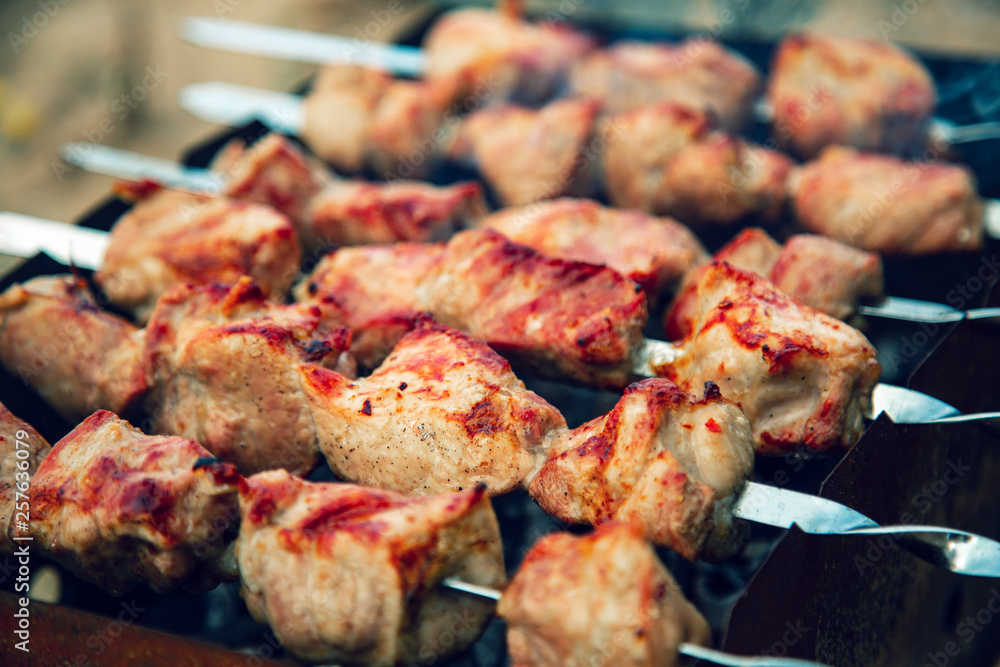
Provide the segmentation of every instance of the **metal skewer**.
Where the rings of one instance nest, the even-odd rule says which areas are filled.
[[[81,143],[66,143],[62,149],[63,160],[89,171],[114,177],[135,180],[151,180],[166,186],[212,193],[220,193],[225,186],[225,176],[209,169],[186,167],[173,162],[111,147]],[[966,310],[959,310],[946,305],[912,299],[889,297],[878,303],[860,306],[858,312],[863,315],[927,323],[947,323],[970,319],[1000,318],[1000,308],[989,308]]]
[[[720,651],[689,643],[682,643],[679,647],[679,652],[684,655],[730,667],[827,667],[821,663],[796,659],[758,656],[748,657],[734,655]],[[493,588],[469,583],[456,577],[447,577],[440,582],[445,587],[496,601],[501,600],[502,592]]]

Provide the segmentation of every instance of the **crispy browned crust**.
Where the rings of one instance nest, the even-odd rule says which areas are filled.
[[[946,252],[974,251],[982,247],[984,235],[984,204],[977,191],[974,175],[965,167],[941,162],[906,162],[890,156],[860,153],[843,147],[830,147],[819,158],[801,167],[790,183],[796,216],[806,229],[867,250],[888,254],[916,255]]]
[[[545,256],[528,247],[513,243],[490,229],[461,232],[446,245],[440,261],[420,283],[421,305],[438,320],[480,339],[517,364],[547,376],[566,377],[601,386],[624,386],[631,371],[632,356],[641,342],[648,307],[641,286],[609,268]]]
[[[877,298],[883,295],[883,271],[881,259],[877,254],[864,251],[823,236],[811,235],[797,235],[789,238],[784,246],[777,243],[761,228],[746,228],[714,255],[713,261],[724,261],[739,268],[758,274],[774,283],[780,290],[802,303],[841,320],[849,321],[864,298]],[[705,269],[701,266],[687,275],[665,316],[664,327],[669,340],[685,337],[694,327],[698,309],[697,286]]]
[[[890,42],[801,32],[787,37],[779,45],[772,62],[768,94],[774,113],[774,136],[782,146],[804,158],[814,157],[826,145],[843,145],[876,151],[908,152],[921,148],[928,121],[937,102],[937,94],[931,75],[917,59]]]
[[[423,317],[399,343],[387,360],[368,377],[352,381],[320,368],[306,368],[303,387],[310,400],[322,450],[334,472],[342,479],[393,491],[424,494],[467,489],[483,483],[491,495],[508,492],[520,486],[533,467],[532,453],[551,429],[566,428],[560,413],[516,378],[507,362],[484,343]]]
[[[0,403],[0,554],[12,553],[17,545],[10,539],[10,527],[15,514],[15,508],[19,503],[25,515],[19,519],[23,520],[27,518],[28,496],[29,485],[39,466],[51,450],[49,443],[30,425],[16,417],[4,406]]]
[[[709,112],[718,119],[721,127],[735,132],[742,129],[751,116],[753,104],[760,90],[762,81],[760,73],[746,58],[715,41],[699,37],[685,40],[676,44],[620,41],[609,47],[595,51],[574,62],[569,77],[571,89],[575,94],[600,100],[605,113],[617,114],[650,104],[672,102]]]
[[[772,219],[779,215],[785,200],[785,184],[792,162],[785,156],[715,129],[709,114],[670,102],[644,106],[604,119],[599,133],[608,140],[604,163],[604,185],[609,198],[616,206],[638,209],[659,215],[670,215],[690,225],[730,224],[746,218]]]
[[[329,329],[323,324],[331,319],[322,305],[284,306],[267,301],[253,282],[246,278],[235,285],[179,286],[165,293],[147,327],[146,352],[151,375],[151,390],[145,404],[153,432],[178,434],[198,440],[216,456],[235,463],[246,473],[280,467],[305,474],[318,460],[317,437],[309,406],[301,387],[300,366],[308,362],[334,366],[345,361],[342,355],[350,343],[350,333],[343,329]]]
[[[672,288],[697,264],[707,259],[707,254],[699,241],[690,230],[670,218],[657,218],[638,211],[609,208],[590,200],[561,198],[556,200],[503,209],[484,218],[480,225],[494,229],[511,240],[553,257],[608,266],[643,286],[650,304],[655,303],[659,296]]]
[[[685,642],[710,646],[711,636],[707,622],[685,598],[679,587],[635,525],[608,524],[583,537],[558,532],[544,537],[531,549],[500,600],[498,612],[507,623],[508,647],[514,664],[523,667],[648,667],[654,665],[673,667],[679,664],[679,645]]]
[[[75,574],[120,596],[138,584],[146,583],[160,592],[180,586],[204,590],[213,587],[225,576],[209,562],[221,556],[238,525],[237,490],[246,484],[232,465],[214,460],[209,452],[195,442],[175,436],[146,436],[110,412],[98,411],[56,444],[39,467],[30,487],[30,522],[27,531],[11,526],[11,535],[30,535],[40,548]]]
[[[778,454],[802,445],[817,450],[852,446],[864,429],[864,418],[871,408],[871,394],[880,372],[874,348],[860,332],[843,323],[796,302],[765,279],[724,262],[712,262],[701,274],[697,289],[698,308],[693,331],[678,343],[682,353],[676,361],[657,369],[659,375],[670,378],[689,391],[713,380],[725,396],[737,402],[751,423],[759,454]]]
[[[266,294],[280,300],[284,298],[296,275],[301,254],[296,228],[288,218],[267,206],[221,197],[162,189],[147,196],[117,221],[112,230],[103,267],[95,274],[95,279],[113,303],[132,312],[140,322],[147,319],[160,295],[173,285],[189,283],[234,282],[244,275],[254,278]]]
[[[147,390],[146,369],[142,355],[142,331],[123,319],[100,310],[83,280],[67,275],[39,277],[11,287],[0,296],[0,360],[8,371],[33,388],[70,422],[77,422],[98,409],[108,409],[120,413],[130,413],[139,403]]]
[[[505,578],[499,531],[488,497],[479,489],[433,496],[410,497],[353,485],[308,483],[279,470],[252,476],[240,498],[242,525],[236,549],[247,606],[257,620],[269,623],[285,648],[300,660],[351,665],[429,664],[462,650],[476,640],[492,614],[492,602],[444,589],[439,582],[448,575],[485,586],[500,586]],[[450,632],[450,642],[442,643],[441,632]]]
[[[716,388],[697,400],[668,380],[650,379],[630,386],[611,412],[573,430],[553,433],[537,473],[530,481],[529,492],[544,510],[563,521],[596,525],[606,521],[637,521],[650,541],[667,546],[687,558],[730,555],[741,547],[744,534],[734,534],[729,507],[753,469],[754,444],[749,423],[734,404],[722,398]],[[705,554],[705,541],[715,533],[710,553]]]

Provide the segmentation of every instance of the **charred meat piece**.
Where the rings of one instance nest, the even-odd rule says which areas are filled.
[[[576,95],[599,100],[606,113],[618,114],[651,104],[671,102],[709,112],[718,119],[721,127],[735,132],[741,130],[750,118],[753,105],[761,87],[761,75],[753,65],[741,55],[713,40],[691,38],[676,44],[623,41],[604,49],[591,52],[574,62],[569,75],[571,91]]]
[[[703,556],[719,560],[739,551],[746,536],[745,526],[734,523],[730,509],[754,467],[754,442],[750,424],[736,405],[720,396],[716,386],[709,384],[702,399],[697,400],[666,379],[648,379],[629,387],[612,412],[574,429],[552,433],[538,469],[528,485],[529,493],[544,510],[562,521],[595,525],[608,521],[636,521],[649,540],[672,549],[690,560]]]
[[[295,299],[302,303],[318,303],[324,306],[331,305],[338,309],[336,321],[354,332],[351,353],[361,368],[370,370],[379,365],[413,324],[420,312],[424,310],[416,289],[423,276],[439,263],[443,252],[443,245],[420,243],[399,243],[388,245],[373,245],[338,249],[322,258],[311,275],[294,289]]]
[[[375,110],[384,93],[394,83],[390,78],[361,74],[350,65],[337,68],[325,68],[313,90],[304,100],[303,119],[301,137],[314,153],[341,173],[354,174],[361,172],[367,164],[368,139]]]
[[[373,171],[389,181],[404,178],[428,179],[439,165],[443,150],[453,129],[457,110],[454,101],[459,92],[456,88],[456,82],[428,80],[418,81],[396,80],[388,87],[373,112],[366,137],[366,162]]]
[[[311,662],[388,667],[399,664],[429,664],[461,651],[476,640],[491,617],[493,603],[439,586],[447,575],[484,586],[500,586],[505,579],[499,529],[488,498],[482,488],[434,496],[410,497],[352,485],[308,483],[279,470],[252,476],[240,498],[242,522],[236,550],[246,604],[256,620],[270,624],[281,644],[298,659]],[[451,641],[440,641],[446,631]]]
[[[519,486],[533,467],[532,453],[552,428],[566,428],[562,415],[539,396],[525,389],[505,360],[481,342],[427,319],[421,319],[414,330],[404,336],[387,360],[369,376],[355,381],[318,367],[305,369],[304,391],[310,400],[322,450],[335,474],[349,481],[397,492],[429,494],[468,489],[483,483],[490,494],[506,493]]]
[[[448,13],[435,23],[424,43],[428,64],[425,77],[436,80],[461,79],[471,82],[487,81],[490,98],[533,104],[549,100],[563,88],[567,71],[574,62],[594,48],[595,43],[592,38],[563,24],[553,23],[531,24],[498,11],[478,8],[465,8]]]
[[[442,187],[416,181],[399,180],[389,183],[376,183],[338,178],[310,160],[287,139],[277,134],[270,134],[248,148],[238,139],[227,145],[213,163],[213,168],[228,177],[226,193],[230,196],[266,204],[283,212],[296,223],[303,245],[310,250],[320,247],[403,241],[425,241],[441,239],[482,216],[486,208],[480,185],[473,183],[463,183]]]
[[[66,275],[37,277],[25,283],[12,286],[0,296],[0,360],[8,371],[36,390],[42,397],[70,422],[78,422],[98,409],[108,409],[120,413],[128,413],[139,404],[147,389],[146,369],[143,354],[142,331],[124,320],[100,310],[82,279]]]
[[[812,158],[828,145],[852,146],[864,150],[912,153],[922,149],[929,120],[937,103],[937,93],[930,73],[915,57],[889,42],[810,33],[786,37],[779,46],[773,60],[767,95],[774,112],[774,136],[782,146],[803,158]]]
[[[337,245],[356,245],[410,241],[421,242],[443,240],[482,217],[486,210],[481,187],[478,183],[461,183],[444,187],[438,187],[414,181],[397,181],[381,184],[350,180],[334,182],[315,199],[311,210],[312,228],[317,237],[325,243]]]
[[[114,224],[103,268],[96,274],[95,279],[113,303],[134,313],[137,320],[146,321],[160,295],[174,285],[190,283],[234,282],[244,275],[252,277],[267,296],[282,301],[296,276],[300,259],[300,246],[293,223],[285,216],[266,206],[220,197],[178,191],[121,185],[143,200]]]
[[[723,261],[766,278],[782,291],[802,303],[841,320],[848,321],[856,312],[861,299],[883,297],[883,269],[881,259],[877,254],[864,251],[823,236],[811,235],[793,235],[783,246],[758,228],[747,228],[713,256],[713,261]],[[689,273],[666,316],[665,329],[669,338],[676,339],[687,335],[693,327],[698,307],[697,287],[701,272],[707,269],[703,267]]]
[[[119,596],[143,582],[162,592],[182,585],[189,589],[208,590],[227,577],[221,559],[239,523],[238,490],[245,483],[231,464],[218,462],[196,442],[175,436],[147,436],[110,412],[97,411],[56,444],[35,473],[29,492],[31,522],[26,532],[12,525],[11,535],[28,535],[52,557],[77,575]]]
[[[634,524],[608,524],[583,537],[560,532],[543,537],[529,552],[501,598],[497,611],[507,623],[508,647],[514,664],[523,667],[648,667],[653,665],[672,667],[679,665],[679,648],[682,643],[710,645],[711,635],[707,622],[685,598],[678,585]]]
[[[678,359],[657,369],[657,374],[671,379],[688,392],[701,387],[707,380],[716,383],[724,396],[738,403],[752,426],[759,454],[781,453],[803,445],[814,450],[845,448],[856,442],[864,427],[864,418],[871,408],[871,395],[880,371],[874,348],[861,333],[846,324],[796,302],[762,277],[723,262],[713,262],[701,273],[697,287],[697,312],[691,332],[677,344],[681,351]]]
[[[600,134],[608,141],[604,157],[604,184],[608,197],[616,206],[643,210],[658,215],[670,215],[690,225],[730,224],[749,217],[769,219],[779,216],[785,199],[785,182],[792,164],[786,156],[714,129],[709,115],[672,102],[641,107],[603,120]]]
[[[297,288],[296,297],[305,303],[335,302],[345,313],[344,325],[356,329],[363,322],[384,327],[378,339],[385,355],[401,334],[410,328],[417,313],[427,312],[440,322],[482,340],[515,363],[550,376],[575,378],[595,385],[620,387],[627,384],[634,352],[640,343],[647,315],[645,298],[639,285],[608,268],[548,257],[527,247],[513,243],[491,229],[461,231],[445,245],[406,245],[343,249],[325,258],[307,280]],[[365,351],[378,351],[377,345],[368,345]]]
[[[29,518],[29,485],[39,466],[52,449],[49,443],[30,425],[14,416],[6,407],[0,404],[0,554],[8,554],[13,552],[17,545],[10,539],[10,528],[15,517],[15,510],[19,504],[22,514],[21,521]]]
[[[253,283],[246,278],[234,286],[178,286],[162,297],[147,328],[146,349],[152,381],[146,404],[154,432],[175,434],[196,439],[217,457],[236,463],[244,474],[279,467],[304,474],[313,468],[319,456],[316,429],[303,388],[300,367],[308,362],[336,366],[347,362],[342,354],[349,344],[350,333],[342,329],[326,330],[329,306],[287,306],[270,303]]]
[[[867,250],[888,254],[917,255],[947,252],[975,251],[982,247],[984,230],[984,205],[977,191],[974,177],[967,168],[946,163],[908,162],[889,156],[860,153],[848,148],[830,147],[818,159],[799,168],[789,181],[789,189],[797,218],[806,229]]]
[[[483,179],[495,192],[503,205],[519,205],[562,196],[592,197],[597,191],[597,155],[591,147],[595,122],[599,108],[596,102],[589,100],[564,100],[551,103],[539,110],[510,105],[476,111],[465,119],[448,151],[451,159],[476,165]]]
[[[657,301],[659,296],[679,284],[685,274],[708,257],[699,240],[684,226],[669,218],[656,218],[638,211],[609,208],[589,200],[575,199],[559,199],[498,211],[481,220],[481,226],[494,229],[512,241],[532,248],[550,256],[608,266],[643,286],[651,306]]]

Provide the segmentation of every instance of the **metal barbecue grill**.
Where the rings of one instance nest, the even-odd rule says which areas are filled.
[[[1000,652],[1000,634],[989,601],[1000,598],[1000,581],[954,575],[912,556],[887,537],[868,539],[810,535],[793,528],[788,532],[756,525],[742,554],[722,564],[691,563],[662,548],[658,553],[682,585],[687,596],[707,617],[722,648],[736,654],[798,657],[838,665],[994,665]],[[881,523],[929,523],[1000,538],[1000,514],[996,502],[996,480],[1000,478],[1000,432],[972,424],[895,426],[883,414],[845,457],[795,454],[756,461],[755,480],[844,502]],[[940,398],[966,412],[995,410],[1000,402],[1000,351],[995,324],[984,322],[926,325],[871,319],[866,332],[883,362],[883,381],[908,386]],[[199,656],[216,664],[265,665],[271,658],[297,665],[282,652],[270,631],[254,622],[241,604],[237,584],[226,584],[205,595],[155,594],[144,587],[119,600],[63,571],[61,605],[118,619],[124,603],[138,609],[130,623],[216,644],[243,654]],[[988,241],[982,255],[884,259],[887,294],[942,302],[963,285],[973,296],[965,307],[1000,306],[1000,292],[990,290],[998,278],[997,243]],[[997,64],[927,58],[942,96],[938,116],[964,125],[999,118]],[[521,492],[493,499],[503,538],[507,568],[513,572],[529,547],[542,535],[562,527]],[[526,377],[525,383],[563,412],[571,428],[608,411],[620,395]],[[0,370],[0,401],[54,442],[73,428],[17,378]],[[1000,140],[963,146],[960,159],[974,168],[983,196],[1000,198]],[[66,620],[58,609],[45,610],[33,617],[33,647],[68,633],[100,638],[103,624]],[[447,665],[507,665],[502,621],[494,620],[478,643]],[[260,123],[253,123],[186,149],[184,163],[206,167],[217,151],[234,136],[253,142],[269,130]],[[35,276],[66,272],[68,268],[45,256],[37,256],[0,281],[0,290]],[[111,198],[79,221],[82,226],[108,230],[128,206]],[[145,664],[175,664],[182,649],[171,637],[162,636],[146,645]],[[10,654],[13,633],[11,595],[0,596],[0,645]],[[766,72],[772,45],[728,42]],[[675,37],[647,30],[607,30],[585,25],[606,39]],[[734,234],[733,228],[698,234],[711,252]],[[444,184],[469,175],[444,169],[430,180]],[[402,42],[419,45],[433,17]],[[2,589],[13,591],[14,577],[1,567]],[[333,480],[324,464],[309,479]],[[757,124],[749,136],[766,140],[766,127]],[[662,318],[653,314],[650,326],[659,327]],[[102,659],[85,653],[94,665]]]

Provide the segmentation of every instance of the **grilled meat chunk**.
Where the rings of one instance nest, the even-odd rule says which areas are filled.
[[[787,36],[778,47],[772,63],[768,94],[774,115],[774,136],[782,146],[804,158],[812,158],[828,145],[853,146],[863,150],[913,153],[922,149],[929,120],[937,103],[937,93],[930,73],[916,58],[889,42],[810,33]]]
[[[17,546],[10,538],[10,529],[17,505],[21,503],[23,512],[29,506],[28,497],[29,485],[39,466],[51,450],[49,443],[30,425],[14,416],[6,407],[0,404],[0,555],[12,553]],[[22,516],[22,520],[30,517]]]
[[[391,84],[381,98],[373,113],[366,138],[366,160],[372,170],[391,181],[401,178],[428,179],[439,165],[446,144],[456,122],[454,100],[458,93],[456,89],[457,82],[428,80],[416,81],[397,80]]]
[[[608,524],[583,537],[560,532],[543,537],[529,552],[501,598],[497,611],[507,622],[508,647],[514,664],[520,667],[665,666],[679,666],[679,648],[682,643],[711,644],[709,624],[686,599],[674,579],[659,560],[636,525]]]
[[[756,274],[715,261],[701,274],[697,289],[698,308],[692,331],[678,343],[681,353],[676,360],[657,369],[657,374],[671,379],[688,392],[709,381],[716,382],[724,396],[738,403],[752,426],[759,454],[781,453],[802,445],[815,450],[850,447],[860,435],[871,406],[871,395],[880,371],[874,348],[860,332],[843,323],[799,303]]]
[[[720,559],[738,552],[746,535],[745,525],[734,523],[730,508],[753,470],[754,442],[750,424],[736,405],[720,396],[716,386],[708,384],[703,399],[697,400],[666,379],[648,379],[629,387],[612,412],[574,429],[553,432],[540,459],[539,469],[527,485],[531,495],[545,511],[563,521],[596,525],[606,521],[636,521],[650,541],[669,547],[690,560],[701,556]]]
[[[712,257],[714,261],[723,261],[766,278],[782,291],[802,303],[841,320],[848,321],[856,312],[861,299],[883,297],[883,267],[879,256],[822,236],[810,235],[794,235],[783,245],[779,244],[760,228],[747,228]],[[704,266],[689,273],[666,315],[665,329],[670,339],[682,338],[692,330],[698,308],[697,286]]]
[[[710,115],[673,103],[663,103],[641,107],[603,120],[600,135],[608,137],[603,166],[606,194],[616,206],[643,210],[658,215],[670,215],[690,225],[730,224],[751,216],[764,219],[777,218],[785,199],[785,181],[791,168],[791,161],[783,155],[714,129]]]
[[[122,184],[143,200],[117,221],[112,230],[104,264],[94,278],[114,304],[133,312],[138,321],[147,320],[160,295],[174,285],[189,283],[234,282],[244,275],[252,277],[266,295],[282,301],[296,276],[300,259],[300,247],[293,223],[283,215],[265,206],[232,199],[172,190],[151,189],[145,184],[137,188]]]
[[[175,434],[196,439],[217,457],[236,463],[245,474],[278,467],[305,474],[316,464],[319,455],[316,428],[302,385],[300,366],[309,362],[331,365],[346,363],[342,355],[351,338],[344,329],[327,330],[322,323],[328,320],[329,305],[286,306],[270,303],[248,278],[232,286],[179,286],[167,292],[161,299],[147,328],[146,347],[151,377],[146,406],[154,432]]]
[[[450,159],[477,165],[482,178],[494,191],[503,205],[519,205],[562,196],[592,197],[597,191],[597,156],[590,147],[599,105],[591,100],[564,100],[551,103],[538,111],[510,105],[476,111],[465,119],[448,151]]]
[[[12,525],[11,534],[30,535],[47,554],[77,575],[119,596],[143,582],[160,592],[183,586],[194,589],[209,589],[225,578],[223,569],[212,562],[222,556],[239,523],[238,490],[245,483],[231,464],[214,461],[208,451],[193,441],[174,436],[147,436],[108,411],[95,412],[55,445],[34,476],[29,493],[31,521],[26,532]]]
[[[126,321],[100,310],[82,279],[66,275],[37,277],[25,283],[12,286],[0,296],[0,359],[7,370],[33,388],[68,421],[77,422],[98,409],[107,409],[127,414],[140,402],[147,389],[146,370],[142,350],[142,331]]]
[[[830,147],[818,159],[799,168],[789,181],[789,188],[797,218],[806,229],[867,250],[888,254],[916,255],[946,252],[975,251],[982,247],[984,231],[984,205],[977,192],[974,177],[966,167],[943,163],[907,162],[888,156],[860,153],[848,148]]]
[[[334,182],[314,200],[311,212],[313,233],[326,244],[343,245],[356,245],[410,241],[421,242],[442,240],[477,220],[485,214],[487,208],[480,184],[469,182],[440,187],[414,181],[397,181],[381,184],[350,180]]]
[[[641,340],[647,314],[645,299],[640,286],[608,268],[548,257],[510,241],[491,229],[461,231],[445,245],[403,245],[340,250],[322,261],[307,281],[298,287],[295,295],[306,304],[333,300],[346,314],[342,324],[355,329],[362,323],[385,326],[378,343],[397,342],[389,334],[400,335],[412,326],[413,318],[421,311],[430,313],[437,321],[481,339],[510,360],[549,376],[569,377],[604,386],[625,386],[630,372],[632,357]],[[368,345],[366,351],[378,350],[375,345]]]
[[[720,126],[735,132],[741,130],[750,118],[752,108],[761,87],[761,75],[753,65],[741,55],[713,40],[693,38],[674,44],[621,41],[605,49],[593,51],[574,62],[568,75],[573,94],[599,100],[605,112],[616,115],[645,105],[669,102],[685,105],[700,111],[708,111],[719,120]]]
[[[640,284],[652,307],[660,295],[676,286],[688,271],[707,259],[707,254],[698,239],[685,227],[670,218],[656,218],[638,211],[609,208],[589,200],[575,199],[559,199],[499,211],[484,218],[480,225],[496,230],[512,241],[532,248],[541,253],[570,260],[606,265]]]
[[[313,164],[290,141],[278,134],[270,134],[248,148],[238,139],[227,145],[213,163],[213,168],[228,176],[227,194],[232,197],[251,200],[277,208],[295,221],[303,244],[309,250],[322,247],[403,241],[425,241],[441,239],[477,219],[485,212],[486,207],[480,185],[470,182],[441,187],[415,181],[400,180],[389,183],[375,183],[337,178],[318,165]]]
[[[307,483],[280,470],[252,476],[240,498],[242,522],[236,550],[246,604],[257,621],[269,623],[284,647],[301,661],[387,667],[399,664],[430,664],[464,649],[476,640],[492,615],[492,603],[438,586],[447,575],[485,586],[500,586],[505,578],[498,525],[487,496],[481,488],[435,496],[410,497],[352,485]],[[453,641],[443,644],[440,640],[445,631]]]
[[[563,24],[551,23],[531,24],[498,11],[479,8],[465,8],[450,12],[437,21],[427,36],[424,45],[427,61],[426,78],[438,80],[459,79],[471,82],[487,81],[490,98],[536,104],[550,99],[564,87],[566,74],[572,64],[596,45],[592,38]]]
[[[336,324],[345,326],[355,333],[350,351],[362,369],[373,369],[383,361],[406,332],[412,327],[416,317],[424,309],[419,300],[416,288],[422,277],[440,262],[444,247],[438,244],[398,243],[389,245],[373,245],[339,249],[321,259],[311,275],[294,289],[295,299],[302,303],[316,303],[337,307]]]
[[[468,489],[483,483],[490,494],[505,493],[519,486],[532,469],[532,453],[552,428],[566,428],[562,415],[539,396],[525,389],[505,360],[481,342],[427,319],[421,319],[413,331],[404,336],[387,360],[369,376],[353,381],[319,367],[306,368],[303,384],[319,434],[321,449],[334,472],[345,480],[396,492],[430,494]]]
[[[352,74],[344,75],[348,70],[327,68],[328,73],[304,100],[301,137],[316,155],[334,167],[338,172],[352,174],[360,173],[366,166],[368,150],[368,139],[375,110],[385,92],[393,82],[386,77],[380,85],[374,77],[370,79],[364,77],[354,78]]]

